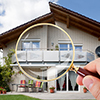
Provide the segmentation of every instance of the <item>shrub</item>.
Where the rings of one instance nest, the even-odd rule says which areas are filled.
[[[6,89],[2,89],[2,91],[6,91]]]
[[[3,57],[3,58],[5,62],[5,63],[2,67],[0,64],[0,87],[2,87],[6,89],[8,91],[10,91],[9,84],[10,80],[11,82],[11,77],[15,72],[13,70],[12,66],[9,65],[12,64],[12,59],[11,61],[12,56],[14,53],[15,52],[11,52],[9,53],[8,53],[6,57]]]
[[[0,88],[0,92],[1,91],[4,89]]]

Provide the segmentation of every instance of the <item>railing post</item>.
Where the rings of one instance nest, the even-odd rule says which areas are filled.
[[[60,58],[60,49],[59,52],[59,64],[61,59]]]
[[[42,50],[42,63],[44,63],[44,50]]]
[[[26,52],[26,63],[28,63],[27,56],[27,49]]]

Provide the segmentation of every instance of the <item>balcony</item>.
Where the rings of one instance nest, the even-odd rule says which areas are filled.
[[[72,57],[72,51],[49,51],[43,50],[40,50],[36,51],[17,51],[17,55],[19,62],[25,62],[29,63],[27,62],[38,63],[46,63],[50,62],[51,63],[56,63],[54,62],[58,63],[62,62],[68,60],[66,61],[71,61]],[[77,63],[82,62],[90,62],[95,59],[95,57],[93,53],[88,51],[75,51],[75,55],[74,62],[79,62]],[[16,59],[15,55],[13,55],[12,60],[13,63],[16,63]]]

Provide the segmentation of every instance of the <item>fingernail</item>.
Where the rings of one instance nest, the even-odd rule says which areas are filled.
[[[83,81],[82,81],[85,87],[90,90],[93,85],[93,79],[92,81],[91,77],[87,76],[84,78],[83,77]]]

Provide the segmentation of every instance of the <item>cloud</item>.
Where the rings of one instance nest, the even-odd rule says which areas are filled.
[[[0,0],[0,33],[7,31],[10,29],[14,28],[15,27],[31,20],[35,18],[45,14],[49,12],[50,12],[49,6],[48,2],[50,1],[56,3],[59,1],[57,0]]]

